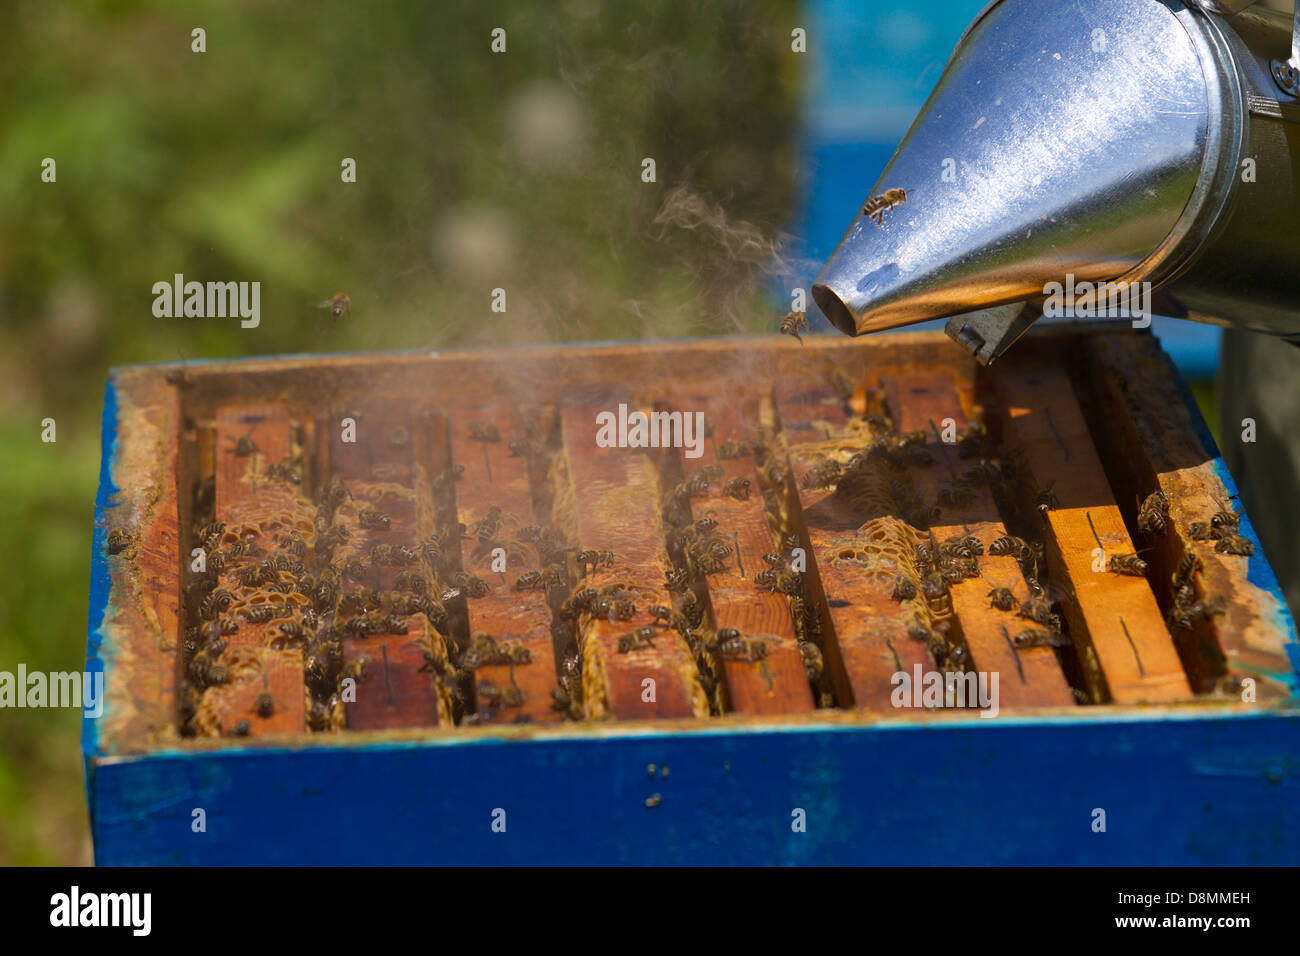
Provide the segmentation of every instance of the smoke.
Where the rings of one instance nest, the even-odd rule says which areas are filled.
[[[692,241],[681,245],[699,295],[686,307],[702,317],[707,317],[708,327],[715,333],[739,332],[753,329],[753,305],[766,286],[783,285],[788,289],[808,266],[787,253],[791,237],[778,230],[767,230],[753,223],[730,218],[722,205],[710,201],[686,185],[678,185],[669,191],[652,222],[657,228],[656,240],[670,243],[681,240],[681,233],[692,233]]]

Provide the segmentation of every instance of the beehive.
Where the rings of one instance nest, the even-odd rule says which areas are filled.
[[[88,666],[106,671],[106,710],[85,723],[84,747],[96,853],[99,863],[382,862],[1264,862],[1300,847],[1286,821],[1295,768],[1297,648],[1293,624],[1212,440],[1154,339],[1126,328],[1077,326],[1033,333],[990,372],[936,334],[848,340],[737,339],[424,354],[291,358],[115,370],[107,387]],[[699,442],[666,447],[604,447],[599,423],[640,412],[702,413]],[[901,673],[968,687],[997,675],[996,715],[977,698],[916,707],[898,693]],[[1107,811],[1110,837],[1094,832],[1095,808]],[[1146,571],[1121,573],[1127,554],[1141,557]]]

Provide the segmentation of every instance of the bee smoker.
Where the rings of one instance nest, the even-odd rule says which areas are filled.
[[[937,85],[869,196],[905,189],[906,199],[872,221],[873,204],[856,216],[811,290],[815,301],[835,327],[852,336],[952,315],[946,332],[988,365],[1041,316],[1048,283],[1151,283],[1155,312],[1300,340],[1300,195],[1300,12],[1293,19],[1252,6],[1253,0],[993,0],[966,29]]]

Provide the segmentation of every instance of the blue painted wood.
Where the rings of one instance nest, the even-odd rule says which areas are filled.
[[[980,720],[937,726],[820,727],[766,731],[727,730],[503,742],[492,739],[160,755],[97,769],[96,859],[100,864],[996,864],[1171,865],[1300,863],[1300,830],[1293,810],[1300,799],[1300,715],[1205,716],[1154,721],[1064,718],[1034,721]],[[806,810],[807,833],[791,832],[794,809]],[[206,833],[191,832],[192,810],[206,811]],[[1092,832],[1093,809],[1106,810],[1106,833]],[[490,829],[496,807],[506,810],[504,834]],[[667,777],[648,777],[649,763],[668,768]]]
[[[117,391],[111,374],[105,385],[104,406],[101,423],[101,466],[95,504],[92,543],[86,671],[91,673],[103,671],[102,646],[104,635],[101,629],[108,609],[111,587],[108,557],[105,550],[110,510],[118,490],[113,479],[117,434]],[[83,716],[81,742],[82,752],[86,767],[85,778],[89,804],[93,816],[95,803],[90,760],[98,751],[98,718]]]
[[[1239,491],[1222,455],[1181,372],[1170,355],[1162,351],[1169,373],[1181,395],[1193,428],[1205,451],[1211,458],[1214,472],[1235,504],[1232,509],[1241,516],[1237,532],[1253,544],[1256,553],[1247,562],[1247,582],[1273,595],[1277,603],[1277,610],[1268,624],[1286,638],[1286,649],[1292,668],[1292,673],[1275,673],[1270,675],[1288,686],[1292,699],[1300,702],[1300,644],[1294,619],[1275,573],[1267,557],[1249,516],[1242,507]]]

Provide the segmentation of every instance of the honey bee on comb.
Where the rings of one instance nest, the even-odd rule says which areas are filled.
[[[1135,554],[1118,554],[1110,557],[1108,563],[1108,570],[1119,574],[1139,577],[1145,575],[1149,565]]]
[[[1146,535],[1161,535],[1165,533],[1169,516],[1170,504],[1163,492],[1158,490],[1153,492],[1141,503],[1137,517],[1137,523],[1140,530]]]

